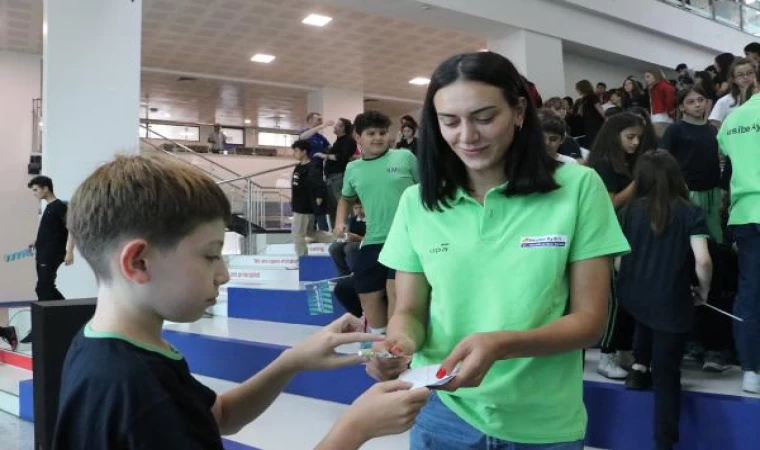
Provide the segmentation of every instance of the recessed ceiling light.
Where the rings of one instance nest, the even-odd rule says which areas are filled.
[[[249,125],[247,124],[251,124],[251,120],[249,119],[245,119],[244,122],[244,124]]]
[[[430,81],[428,78],[420,77],[416,77],[408,81],[410,84],[419,85],[426,85],[430,83]]]
[[[264,54],[255,54],[251,59],[251,61],[255,62],[264,63],[271,63],[276,57],[272,55]]]
[[[478,52],[487,52],[491,51],[487,48],[483,48],[478,50],[480,51]]]
[[[304,19],[301,23],[314,26],[322,27],[326,25],[333,20],[331,17],[315,14],[311,14]]]

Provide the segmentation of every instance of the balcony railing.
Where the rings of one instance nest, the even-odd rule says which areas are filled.
[[[724,25],[739,29],[749,34],[756,36],[760,36],[760,0],[658,0],[660,1],[681,8],[690,12],[715,21]]]

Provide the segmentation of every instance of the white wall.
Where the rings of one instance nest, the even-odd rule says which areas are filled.
[[[27,182],[31,178],[27,173],[27,166],[32,148],[32,99],[40,97],[41,55],[36,55],[0,51],[0,133],[3,143],[0,175],[0,253],[4,254],[22,249],[35,240],[39,208],[39,203],[34,200],[27,187]],[[34,299],[35,270],[32,258],[10,263],[0,262],[0,300],[27,300]]]
[[[630,75],[634,75],[638,80],[643,82],[643,73],[639,70],[635,68],[617,65],[583,56],[570,53],[564,53],[563,56],[565,76],[565,91],[562,96],[568,95],[574,98],[579,97],[575,90],[575,84],[579,81],[585,79],[589,80],[595,88],[597,82],[602,82],[606,83],[609,89],[621,87],[624,79]],[[552,93],[541,90],[541,94],[544,100],[554,96],[558,96],[559,93]]]

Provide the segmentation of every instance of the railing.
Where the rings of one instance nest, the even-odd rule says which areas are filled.
[[[290,205],[289,188],[271,187],[263,186],[252,180],[256,177],[292,168],[295,163],[244,175],[240,175],[190,148],[154,132],[150,131],[173,146],[181,148],[185,154],[181,155],[166,149],[161,145],[144,138],[141,139],[142,143],[141,150],[159,152],[192,165],[210,175],[226,194],[230,202],[233,214],[231,228],[247,237],[245,247],[247,254],[255,253],[255,235],[262,233],[282,232],[290,229]],[[220,175],[227,174],[225,179]]]
[[[659,0],[659,1],[679,7],[693,13],[713,20],[719,23],[735,28],[739,29],[751,35],[760,36],[760,1],[756,0]]]

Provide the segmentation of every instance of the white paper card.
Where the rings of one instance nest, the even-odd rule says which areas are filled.
[[[402,373],[399,377],[400,380],[411,383],[413,385],[411,389],[415,389],[421,387],[440,386],[447,383],[459,373],[459,366],[450,374],[439,379],[436,375],[440,368],[441,364],[436,364],[432,365],[408,370]]]

